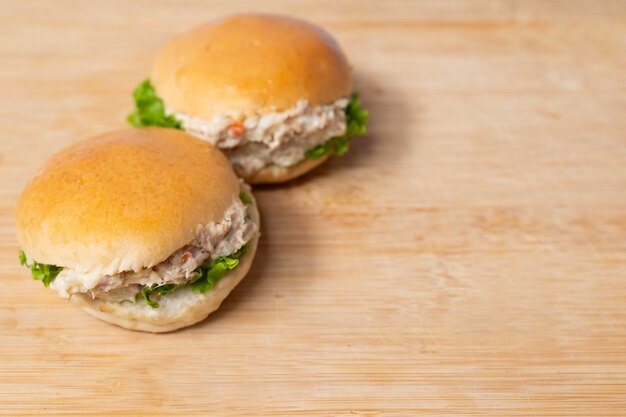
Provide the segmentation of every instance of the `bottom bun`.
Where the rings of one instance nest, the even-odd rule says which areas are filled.
[[[248,184],[272,184],[285,182],[303,175],[320,165],[328,159],[328,155],[318,159],[307,159],[294,166],[288,167],[281,167],[273,166],[267,167],[250,176],[246,176],[239,172],[236,173],[243,178]]]
[[[250,242],[249,251],[241,258],[238,266],[219,280],[215,287],[204,294],[193,292],[190,287],[185,287],[159,299],[160,308],[153,308],[143,302],[133,303],[129,302],[117,303],[99,299],[92,299],[82,293],[72,296],[71,301],[80,306],[87,313],[103,321],[125,328],[133,330],[156,333],[170,332],[202,321],[211,313],[218,309],[221,303],[245,276],[249,270],[256,252],[260,235],[258,231]],[[260,228],[260,217],[255,200],[253,205],[249,206],[250,215]]]

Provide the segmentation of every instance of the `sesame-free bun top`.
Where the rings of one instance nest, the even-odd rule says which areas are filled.
[[[52,264],[84,272],[107,274],[152,267],[194,239],[198,225],[221,221],[226,211],[239,197],[239,183],[226,157],[211,145],[178,130],[155,128],[118,130],[76,143],[51,157],[23,191],[17,206],[17,239],[28,258],[47,264]]]
[[[260,14],[242,14],[210,22],[172,40],[159,53],[154,64],[151,79],[158,94],[172,111],[206,119],[225,113],[234,113],[242,115],[263,114],[283,111],[294,106],[300,100],[307,100],[312,105],[328,104],[342,97],[348,96],[352,89],[351,72],[346,58],[335,40],[320,27],[301,20],[284,16]]]

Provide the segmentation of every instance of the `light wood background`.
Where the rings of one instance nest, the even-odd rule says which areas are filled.
[[[0,7],[0,415],[209,416],[415,416],[419,415],[568,416],[626,416],[626,2],[622,1],[276,1],[3,1]],[[246,9],[301,15],[324,26],[336,36],[351,59],[364,102],[371,112],[370,135],[356,140],[347,157],[333,159],[314,174],[285,187],[257,189],[265,225],[261,248],[252,271],[217,313],[200,325],[172,334],[156,336],[125,331],[89,318],[45,289],[18,265],[13,222],[14,205],[20,190],[46,157],[72,141],[124,125],[133,87],[147,75],[155,52],[167,39],[204,20]]]

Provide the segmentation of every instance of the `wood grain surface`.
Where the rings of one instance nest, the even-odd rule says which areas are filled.
[[[626,1],[263,1],[4,1],[0,2],[0,380],[0,415],[202,416],[415,416],[419,415],[568,416],[626,416]],[[75,140],[124,125],[133,87],[147,75],[155,52],[167,39],[207,19],[247,9],[280,12],[305,17],[328,28],[343,45],[354,67],[358,89],[371,113],[370,135],[355,141],[349,154],[325,164],[312,175],[283,187],[256,188],[265,225],[260,250],[252,271],[218,312],[203,323],[173,334],[155,335],[127,332],[86,316],[31,279],[18,262],[12,215],[19,192],[47,156]]]

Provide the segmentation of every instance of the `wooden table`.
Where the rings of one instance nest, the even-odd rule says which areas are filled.
[[[626,2],[594,1],[311,1],[307,2],[187,1],[4,1],[0,13],[0,262],[3,280],[0,295],[0,415],[202,416],[415,416],[419,415],[570,416],[626,416]],[[131,106],[130,91],[147,75],[155,52],[168,38],[212,17],[252,9],[301,15],[324,26],[340,40],[355,67],[358,89],[371,113],[370,135],[357,140],[346,157],[333,159],[314,174],[283,187],[256,189],[265,223],[261,248],[252,271],[216,314],[200,325],[173,334],[155,335],[128,332],[87,317],[33,280],[18,263],[12,213],[20,190],[46,157],[77,139],[122,126]]]

